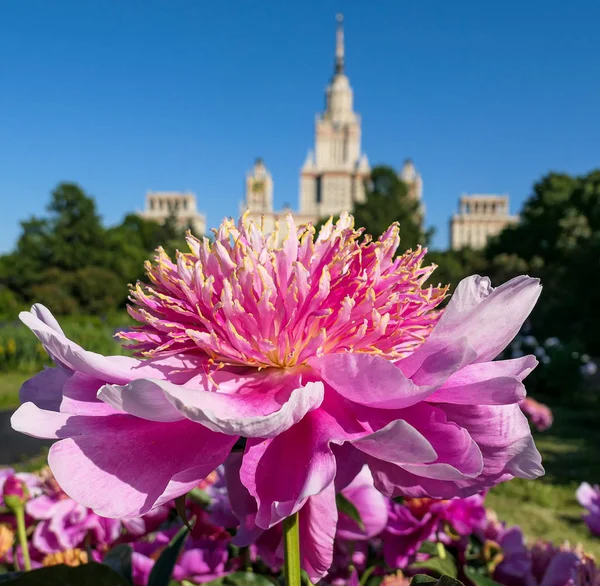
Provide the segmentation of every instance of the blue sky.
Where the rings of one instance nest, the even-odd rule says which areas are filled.
[[[462,192],[510,193],[513,211],[517,211],[535,181],[551,169],[578,174],[600,167],[600,45],[597,40],[600,2],[541,0],[490,2],[463,0],[457,2],[392,0],[331,2],[326,0],[281,1],[121,0],[3,0],[0,11],[0,251],[10,250],[18,234],[20,220],[43,212],[52,188],[61,180],[76,181],[97,199],[99,210],[107,223],[117,223],[125,213],[142,207],[146,190],[193,190],[212,227],[226,215],[238,215],[245,173],[257,155],[264,158],[275,179],[275,204],[297,206],[299,169],[313,141],[314,115],[323,108],[323,91],[333,69],[335,12],[345,14],[347,72],[355,92],[355,105],[363,120],[363,147],[372,163],[399,165],[410,156],[423,175],[427,222],[437,228],[435,247],[447,246],[447,222]]]

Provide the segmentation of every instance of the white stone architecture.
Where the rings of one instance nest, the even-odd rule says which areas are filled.
[[[518,216],[509,215],[509,195],[487,195],[477,194],[469,195],[465,194],[461,196],[459,204],[460,208],[458,214],[453,215],[450,221],[450,247],[455,250],[463,248],[481,249],[485,246],[489,238],[498,234],[507,226],[518,222]]]
[[[173,192],[169,191],[161,192],[155,192],[149,191],[146,195],[146,202],[145,209],[137,214],[146,219],[162,223],[173,213],[177,219],[177,222],[180,227],[186,229],[190,227],[195,235],[198,236],[206,234],[206,219],[204,215],[196,209],[196,196],[190,192]]]
[[[399,175],[400,179],[407,185],[409,198],[410,197],[420,202],[422,201],[423,184],[421,176],[418,172],[412,160],[406,159],[404,163]]]
[[[300,182],[300,214],[312,214],[319,218],[337,214],[342,210],[352,210],[354,203],[365,201],[364,182],[371,173],[367,157],[361,150],[361,118],[353,109],[353,92],[348,78],[344,72],[344,37],[342,16],[338,14],[334,74],[326,90],[326,107],[324,112],[317,116],[315,127],[315,149],[309,152],[301,171]]]
[[[317,116],[315,124],[315,147],[308,154],[300,173],[299,212],[293,212],[296,224],[315,222],[330,215],[336,215],[345,210],[352,210],[355,202],[363,202],[365,197],[364,182],[369,176],[370,169],[367,157],[361,150],[361,117],[353,110],[353,92],[348,79],[344,72],[344,36],[342,15],[337,16],[337,25],[334,75],[326,89],[326,110]],[[245,200],[242,206],[243,210],[249,210],[250,218],[261,223],[268,232],[279,222],[282,239],[285,235],[285,224],[283,220],[290,209],[273,211],[273,181],[263,162],[259,159],[247,175]]]

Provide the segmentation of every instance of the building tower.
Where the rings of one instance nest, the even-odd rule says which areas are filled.
[[[263,158],[257,158],[253,167],[246,175],[246,186],[245,205],[247,209],[254,213],[269,213],[273,211],[273,180],[262,159]]]
[[[484,248],[490,238],[497,235],[505,228],[518,222],[520,217],[509,214],[509,195],[477,194],[469,195],[463,194],[459,202],[459,213],[452,216],[450,223],[450,247],[454,250],[465,248],[479,249]]]
[[[363,181],[369,176],[370,170],[366,155],[361,153],[361,118],[353,109],[353,92],[344,70],[345,66],[343,16],[337,15],[337,25],[334,74],[326,90],[326,98],[325,111],[317,117],[315,125],[315,149],[309,152],[301,171],[300,183],[299,208],[300,214],[313,215],[318,218],[338,214],[343,210],[352,210],[354,202],[363,202],[365,197]]]
[[[421,201],[422,197],[423,184],[421,175],[418,172],[412,160],[406,158],[400,173],[400,178],[406,185],[408,189],[408,196],[417,201]]]

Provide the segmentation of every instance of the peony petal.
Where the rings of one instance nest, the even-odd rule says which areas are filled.
[[[41,409],[33,403],[23,403],[11,417],[11,425],[14,430],[36,438],[47,439],[58,439],[62,437],[68,437],[68,435],[62,435],[61,432],[65,427],[72,416],[70,414],[51,411]]]
[[[56,319],[53,315],[50,310],[40,303],[35,303],[31,309],[31,313],[41,321],[54,330],[60,334],[65,335],[61,327]]]
[[[442,480],[465,480],[476,477],[482,472],[484,464],[480,448],[465,428],[449,420],[443,410],[423,403],[403,411],[400,415],[412,425],[430,442],[437,455],[437,459],[431,463],[416,464],[408,463],[401,465],[405,470],[427,478]]]
[[[496,405],[517,403],[525,397],[526,393],[525,388],[521,381],[534,369],[538,362],[534,356],[530,355],[519,359],[472,364],[465,367],[449,378],[443,386],[427,399],[427,401],[467,405]]]
[[[18,317],[34,334],[40,341],[50,356],[58,365],[70,370],[83,373],[106,382],[118,384],[125,384],[137,378],[156,378],[163,379],[168,375],[170,379],[176,378],[176,382],[184,382],[190,378],[190,373],[202,363],[202,359],[188,356],[177,356],[156,360],[141,360],[126,356],[105,356],[85,350],[70,340],[60,331],[41,320],[35,312],[21,312]]]
[[[319,410],[308,413],[302,421],[275,438],[264,439],[248,439],[240,472],[240,480],[256,500],[258,507],[255,523],[266,530],[300,509],[308,497],[318,494],[334,481],[335,473],[335,459],[329,445],[330,437],[327,426],[328,420]],[[282,463],[290,462],[282,474]]]
[[[323,399],[324,389],[321,382],[310,382],[301,387],[290,389],[289,384],[296,381],[296,377],[290,377],[289,382],[284,380],[279,381],[279,385],[272,388],[266,383],[264,389],[253,389],[254,392],[233,394],[191,389],[165,381],[145,379],[135,380],[120,389],[113,387],[114,391],[102,391],[102,397],[111,400],[120,393],[125,394],[156,396],[161,391],[165,398],[181,415],[214,431],[247,437],[270,437],[278,435],[298,422],[310,411],[319,407]],[[162,407],[157,401],[154,408],[158,412]],[[168,417],[174,417],[174,411],[168,411]],[[141,407],[136,406],[136,411],[141,413]]]
[[[577,566],[581,561],[577,554],[571,551],[558,551],[550,561],[540,584],[540,586],[563,586],[574,583],[572,579],[574,571]]]
[[[515,336],[532,310],[541,292],[541,286],[538,279],[522,276],[517,277],[495,289],[491,288],[489,280],[478,276],[471,276],[460,282],[440,320],[431,333],[429,340],[433,342],[439,338],[451,339],[466,336],[478,355],[477,362],[486,362],[494,359],[510,342]]]
[[[115,409],[97,398],[98,391],[105,383],[101,380],[82,373],[76,372],[69,379],[65,384],[63,388],[63,396],[60,408],[61,412],[80,415],[97,415],[102,416],[116,413]]]
[[[402,420],[395,420],[376,432],[352,443],[358,450],[382,460],[395,463],[418,463],[433,462],[437,457],[437,453],[429,441],[410,424]]]
[[[412,354],[396,363],[399,369],[417,385],[433,390],[439,387],[452,375],[477,358],[477,354],[470,345],[466,337],[445,338],[441,337],[433,340],[428,339]]]
[[[112,518],[140,516],[159,504],[171,481],[175,480],[176,490],[168,494],[170,498],[185,493],[224,461],[237,438],[214,433],[201,426],[186,420],[173,423],[158,423],[120,414],[101,417],[71,417],[73,427],[81,434],[56,443],[51,447],[48,460],[57,481],[70,497],[95,511],[99,515]]]
[[[580,505],[589,510],[597,507],[600,503],[600,491],[598,491],[598,487],[593,487],[587,482],[583,482],[578,488],[576,492],[576,497]]]
[[[97,391],[97,397],[104,406],[144,419],[157,422],[172,422],[184,419],[183,415],[171,404],[160,386],[149,381],[139,380],[123,386],[105,384]]]
[[[545,474],[541,462],[541,457],[534,444],[528,422],[518,405],[480,406],[458,406],[446,404],[436,405],[445,412],[449,421],[454,421],[461,427],[466,429],[481,449],[484,459],[483,481],[489,481],[496,476],[500,477],[507,474],[522,478],[533,479]]]
[[[380,356],[358,353],[337,354],[327,355],[309,361],[312,366],[320,372],[324,380],[343,397],[355,403],[381,409],[398,409],[410,406],[420,401],[426,397],[429,391],[420,388],[409,379],[391,362]]]
[[[53,411],[58,411],[61,404],[63,388],[65,384],[71,376],[72,372],[61,367],[56,367],[52,368],[46,367],[42,371],[23,383],[19,393],[19,399],[21,403],[25,403],[29,402],[33,403],[42,409]]]
[[[384,496],[374,487],[372,475],[366,465],[355,479],[343,490],[343,494],[355,507],[365,528],[360,527],[356,521],[345,515],[341,515],[338,521],[337,532],[337,537],[346,540],[361,540],[368,539],[381,533],[387,525],[388,517],[387,503]]]
[[[307,573],[311,583],[315,584],[326,575],[333,561],[334,541],[338,516],[335,495],[335,489],[332,482],[319,494],[310,497],[300,512],[299,519],[301,566]]]

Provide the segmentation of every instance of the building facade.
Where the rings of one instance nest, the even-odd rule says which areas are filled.
[[[468,195],[464,194],[459,201],[459,213],[454,215],[450,221],[450,248],[454,250],[465,248],[479,249],[484,248],[489,238],[498,234],[506,227],[519,221],[518,216],[510,215],[508,195],[489,195],[478,194]]]
[[[315,144],[308,154],[300,172],[298,211],[293,213],[296,224],[314,223],[325,217],[338,214],[344,210],[352,210],[356,202],[363,202],[365,198],[364,182],[369,177],[370,169],[368,160],[361,148],[361,118],[354,110],[352,89],[345,73],[345,55],[343,21],[342,16],[338,15],[337,22],[334,72],[325,94],[325,110],[315,119]],[[265,230],[270,231],[278,221],[281,239],[285,236],[285,217],[292,209],[273,210],[273,179],[260,158],[246,177],[245,199],[242,205],[242,210],[248,210],[250,219],[262,224]]]
[[[190,192],[173,192],[169,191],[161,192],[155,192],[149,191],[146,195],[145,209],[137,214],[146,219],[162,223],[173,213],[176,217],[178,226],[184,229],[191,228],[194,234],[198,236],[206,234],[206,219],[204,215],[197,210],[196,201],[196,196]]]

